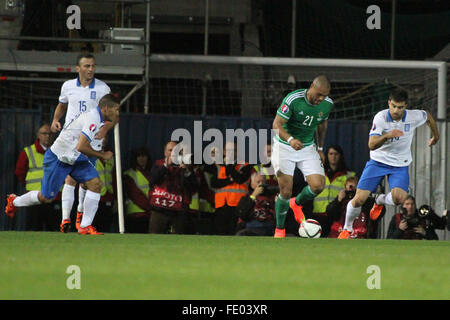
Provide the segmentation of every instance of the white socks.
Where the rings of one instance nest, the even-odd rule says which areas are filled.
[[[64,220],[66,219],[70,219],[70,216],[74,201],[74,193],[75,187],[67,184],[64,184],[61,197],[62,213],[62,219]]]
[[[78,195],[78,202],[77,211],[81,213],[84,212],[84,203],[85,197],[87,190],[79,186]]]
[[[356,208],[352,206],[352,201],[349,201],[347,206],[345,222],[344,229],[349,231],[352,232],[353,230],[353,223],[356,218],[357,217],[358,217],[361,211],[361,207]]]
[[[84,212],[80,227],[84,228],[90,225],[91,225],[97,211],[99,202],[101,196],[100,193],[96,193],[88,190],[86,192],[84,203]]]
[[[393,201],[391,192],[390,191],[387,195],[383,194],[380,194],[376,199],[376,204],[379,205],[386,205],[384,204],[395,206],[394,202]]]
[[[26,207],[35,205],[40,204],[40,202],[38,198],[39,191],[30,191],[21,196],[16,197],[14,201],[13,202],[14,206],[19,207]]]

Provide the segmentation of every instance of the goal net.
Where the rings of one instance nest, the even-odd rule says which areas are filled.
[[[150,64],[150,108],[152,112],[215,115],[234,115],[254,117],[273,117],[281,101],[288,92],[300,88],[308,88],[313,78],[319,74],[326,74],[332,82],[330,97],[335,101],[335,107],[330,119],[368,120],[380,110],[386,108],[389,93],[395,86],[408,90],[411,108],[424,108],[436,114],[438,103],[438,63],[391,62],[381,63],[376,61],[268,58],[249,58],[153,55]]]

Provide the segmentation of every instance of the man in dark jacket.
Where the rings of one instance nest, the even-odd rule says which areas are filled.
[[[239,230],[235,235],[246,236],[272,236],[275,228],[275,199],[276,195],[280,190],[268,185],[265,176],[258,172],[252,174],[251,179],[251,191],[239,201],[237,208],[238,216],[242,222],[243,229]]]

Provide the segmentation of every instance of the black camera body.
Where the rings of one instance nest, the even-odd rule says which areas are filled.
[[[262,195],[267,196],[271,196],[279,193],[280,192],[280,188],[277,186],[273,186],[269,185],[266,183],[263,184],[259,186],[262,186],[264,190],[262,194]]]
[[[350,190],[351,191],[347,190],[345,192],[345,199],[353,199],[354,195],[355,197],[356,191]]]

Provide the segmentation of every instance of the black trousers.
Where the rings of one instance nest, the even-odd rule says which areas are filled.
[[[214,223],[214,233],[218,235],[235,235],[237,230],[237,223],[238,219],[237,212],[237,207],[231,207],[227,205],[219,208],[216,208],[215,212]]]
[[[26,216],[25,223],[25,231],[59,231],[59,228],[61,220],[61,201],[55,201],[48,204],[42,204],[28,207],[25,212]]]

